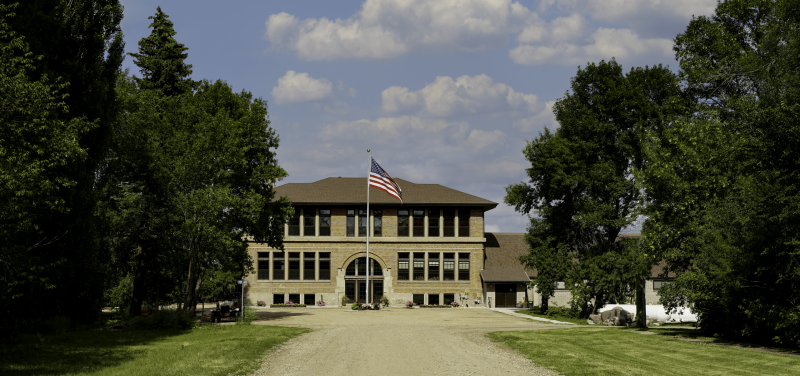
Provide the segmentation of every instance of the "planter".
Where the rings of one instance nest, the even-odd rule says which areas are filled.
[[[304,308],[307,306],[304,304],[294,304],[290,305],[284,304],[272,304],[271,303],[270,308]]]

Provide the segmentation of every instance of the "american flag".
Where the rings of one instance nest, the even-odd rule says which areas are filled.
[[[389,195],[399,199],[402,205],[402,190],[392,178],[375,160],[371,158],[371,169],[369,177],[369,186],[370,186],[386,191]]]

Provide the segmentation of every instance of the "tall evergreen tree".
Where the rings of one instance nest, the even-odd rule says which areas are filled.
[[[101,210],[110,225],[107,243],[112,250],[120,284],[113,291],[129,294],[129,314],[140,315],[142,303],[175,302],[193,313],[205,276],[213,274],[241,276],[252,268],[244,235],[277,248],[282,248],[283,227],[291,208],[285,199],[274,200],[274,183],[287,175],[274,158],[279,139],[269,125],[266,102],[246,92],[236,94],[223,81],[193,83],[184,73],[190,72],[183,62],[185,48],[170,37],[175,34],[165,14],[159,9],[151,26],[154,30],[151,36],[141,40],[137,63],[147,75],[142,78],[129,78],[126,73],[120,76],[118,87],[123,109],[108,170],[102,185],[106,194]],[[174,56],[170,64],[159,65],[157,60],[142,56]],[[170,43],[161,43],[159,37],[169,36]]]
[[[155,15],[147,18],[154,21],[148,26],[152,29],[151,34],[138,42],[139,48],[139,53],[129,53],[134,59],[135,64],[140,68],[141,78],[135,77],[140,89],[147,90],[160,90],[165,96],[174,96],[189,92],[192,88],[192,82],[190,78],[192,71],[192,65],[185,63],[188,48],[174,39],[176,32],[173,24],[159,6]]]

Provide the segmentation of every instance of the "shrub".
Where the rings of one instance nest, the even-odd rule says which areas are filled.
[[[267,302],[259,300],[261,301],[257,301],[257,305],[260,307],[266,307],[266,303]]]
[[[414,305],[414,303],[410,301],[407,301],[405,304],[406,307],[409,308],[413,307]]]
[[[351,305],[351,309],[354,310],[359,310],[361,307],[361,303],[356,302]]]
[[[196,324],[196,319],[190,315],[188,311],[182,310],[164,309],[162,310],[154,310],[147,316],[137,321],[136,326],[143,329],[188,329],[193,328]]]
[[[456,301],[454,301],[449,304],[453,307],[460,307],[460,303]]]
[[[341,304],[342,306],[346,306],[350,301],[350,300],[347,296],[343,296],[341,299]]]
[[[576,307],[569,308],[567,307],[561,307],[554,304],[550,306],[545,314],[548,316],[554,317],[575,318],[579,318],[580,313],[580,309]]]
[[[252,306],[248,305],[244,307],[243,316],[243,320],[239,320],[238,319],[237,324],[242,325],[249,325],[257,318],[257,314],[255,310]]]
[[[389,301],[388,297],[384,295],[380,300],[379,303],[383,304],[383,305],[387,306],[389,305]]]

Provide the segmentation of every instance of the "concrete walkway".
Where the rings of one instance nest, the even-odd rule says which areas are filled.
[[[557,324],[576,325],[573,323],[565,322],[554,320],[537,317],[525,314],[517,313],[516,310],[518,309],[508,308],[491,308],[492,311],[500,312],[509,315],[533,320]]]

